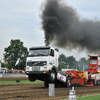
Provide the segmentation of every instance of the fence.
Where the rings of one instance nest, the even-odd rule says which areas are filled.
[[[19,77],[26,77],[26,74],[24,73],[4,73],[3,72],[2,77],[4,76],[5,77],[9,77],[7,76],[11,77],[9,76],[14,77],[12,76]]]

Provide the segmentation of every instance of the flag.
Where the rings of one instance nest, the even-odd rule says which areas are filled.
[[[19,57],[15,64],[15,67],[19,62],[20,58]]]

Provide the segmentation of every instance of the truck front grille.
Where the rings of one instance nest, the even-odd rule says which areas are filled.
[[[32,66],[32,71],[40,71],[40,67],[38,66]]]
[[[32,66],[42,66],[47,65],[47,61],[36,61],[32,62],[27,62],[27,65],[31,67]]]

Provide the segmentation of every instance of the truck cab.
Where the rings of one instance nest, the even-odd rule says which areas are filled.
[[[90,72],[94,73],[92,72],[97,73],[98,71],[98,69],[100,61],[99,58],[100,60],[99,56],[90,56],[89,63],[89,72]]]
[[[58,66],[58,49],[56,49],[52,47],[47,46],[43,46],[41,47],[33,47],[29,48],[29,50],[27,54],[26,65],[26,73],[28,76],[29,80],[33,82],[37,79],[40,80],[45,81],[45,80],[49,82],[54,82],[56,79],[57,70]]]

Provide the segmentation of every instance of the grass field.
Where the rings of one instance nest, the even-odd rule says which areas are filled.
[[[16,82],[16,81],[0,81],[0,85],[9,85],[10,84],[11,85],[11,84],[33,84],[33,83],[43,83],[43,81],[37,80],[35,82],[31,82],[29,80],[22,80],[20,82]],[[26,75],[25,76],[11,76],[9,74],[5,74],[5,76],[3,76],[3,78],[7,78],[8,77],[8,78],[17,78],[17,77],[22,77],[23,78],[23,77],[26,77]],[[15,74],[16,75],[16,74]],[[7,76],[6,76],[7,75]]]
[[[4,85],[8,84],[6,85],[11,84],[28,84],[39,83],[43,83],[43,81],[40,81],[38,80],[34,82],[30,82],[29,80],[25,81],[21,81],[19,82],[13,81],[0,81],[0,85]]]
[[[88,96],[82,97],[80,99],[80,97],[75,100],[100,100],[100,94],[97,95]],[[60,99],[63,100],[69,100],[67,99]]]

